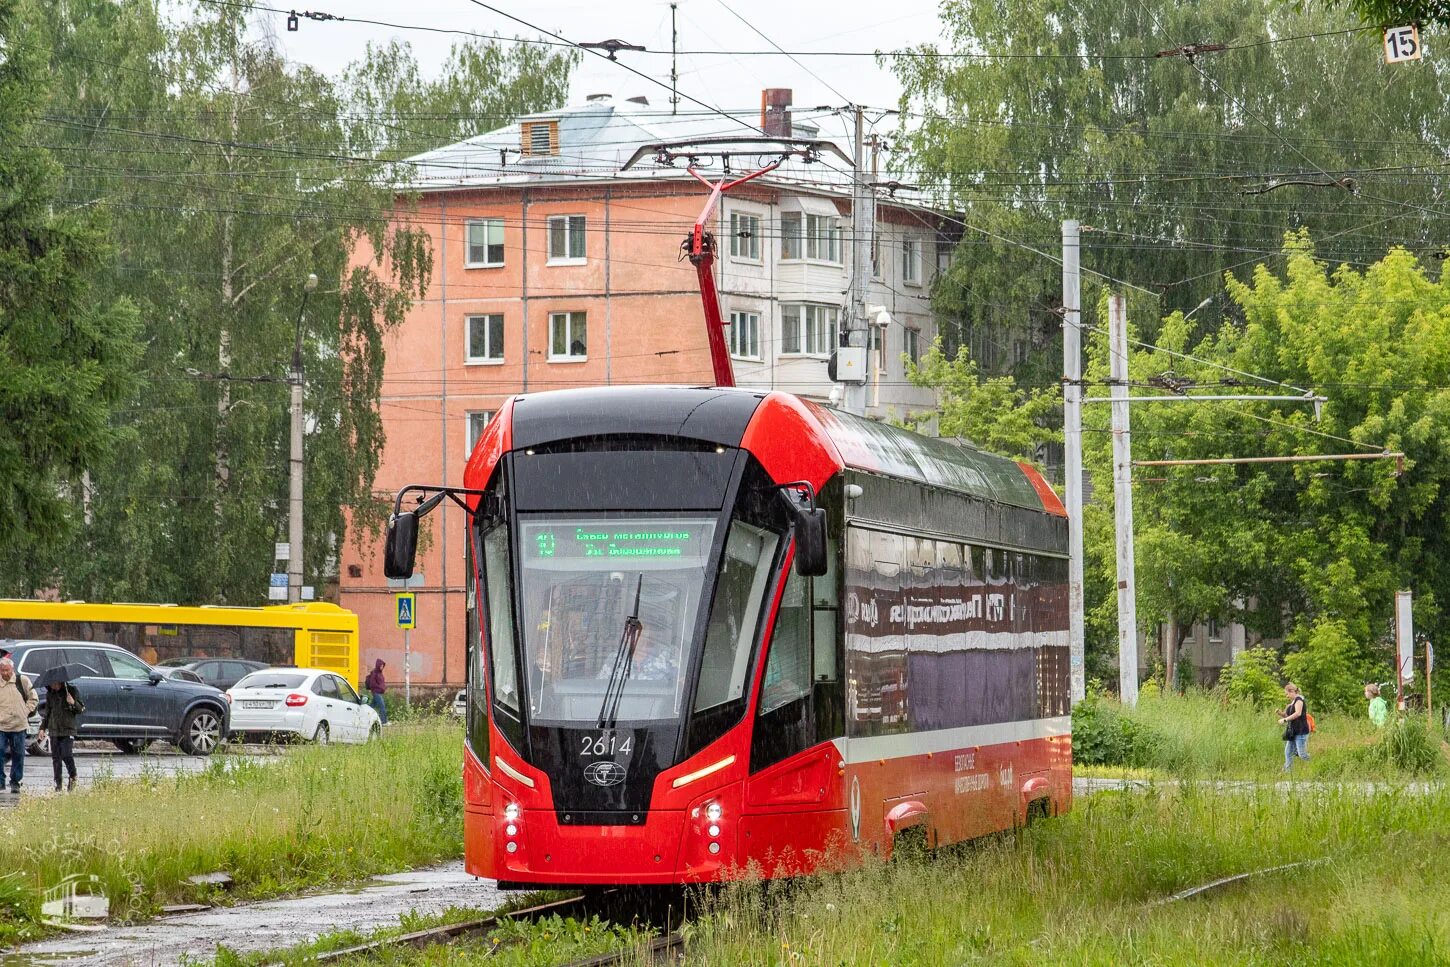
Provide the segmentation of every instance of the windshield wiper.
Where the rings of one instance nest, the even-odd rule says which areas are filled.
[[[598,728],[613,728],[616,722],[624,687],[630,673],[634,656],[643,626],[638,617],[642,587],[642,571],[638,578],[633,611],[626,619],[620,642],[611,669],[611,673],[601,707]]]

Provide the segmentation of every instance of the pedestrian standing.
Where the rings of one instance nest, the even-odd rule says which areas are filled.
[[[1387,702],[1380,695],[1380,686],[1375,683],[1365,685],[1364,694],[1369,703],[1367,714],[1376,728],[1382,728],[1386,723],[1389,715]]]
[[[382,659],[377,659],[374,668],[367,676],[364,684],[366,689],[370,694],[370,703],[379,716],[380,723],[385,725],[388,721],[384,696],[386,685],[384,673],[385,663]]]
[[[1285,694],[1289,701],[1278,721],[1284,726],[1285,756],[1284,772],[1289,773],[1295,755],[1307,762],[1310,758],[1306,748],[1310,728],[1306,701],[1296,684],[1290,682],[1285,685]]]
[[[67,791],[74,790],[77,780],[77,770],[74,755],[74,742],[78,732],[78,718],[85,709],[78,692],[70,682],[51,682],[47,687],[45,704],[39,736],[42,741],[49,734],[54,783],[56,791],[62,791],[62,766],[68,775]]]
[[[9,789],[12,794],[18,794],[22,783],[26,751],[28,718],[38,704],[38,698],[27,680],[16,672],[13,660],[7,657],[0,660],[0,781],[3,781],[4,760],[10,760],[10,774]]]

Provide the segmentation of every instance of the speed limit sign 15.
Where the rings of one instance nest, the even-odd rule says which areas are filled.
[[[1384,47],[1385,63],[1392,64],[1422,59],[1422,50],[1417,25],[1387,28],[1384,33]]]

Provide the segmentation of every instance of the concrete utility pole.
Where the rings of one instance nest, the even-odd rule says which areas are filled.
[[[307,276],[297,319],[290,376],[291,390],[291,429],[289,470],[288,581],[288,603],[298,603],[301,599],[303,572],[303,445],[304,423],[303,405],[304,387],[302,353],[302,323],[308,296],[318,287],[318,276],[314,273]]]
[[[1068,515],[1069,550],[1069,634],[1071,698],[1075,704],[1085,698],[1083,555],[1081,408],[1082,404],[1081,365],[1080,230],[1077,220],[1065,220],[1062,225],[1063,263],[1063,300],[1064,314],[1063,337],[1064,463],[1066,508]]]
[[[862,105],[854,105],[852,237],[852,261],[850,316],[838,354],[838,361],[843,361],[847,347],[865,346],[863,365],[853,371],[846,371],[850,378],[844,380],[844,406],[847,411],[864,416],[871,363],[867,335],[869,329],[866,307],[867,290],[871,274],[871,243],[874,236],[875,195],[867,184],[864,163],[864,114]],[[846,369],[838,364],[838,376]]]
[[[670,2],[672,39],[670,86],[670,95],[671,115],[675,116],[677,112],[677,107],[680,99],[677,90],[678,73],[677,68],[677,59],[678,37],[676,15],[677,17],[677,3]]]
[[[1114,293],[1109,302],[1109,346],[1112,386],[1111,424],[1113,448],[1118,602],[1120,700],[1130,706],[1135,705],[1138,697],[1138,655],[1133,536],[1132,469],[1130,426],[1127,320],[1125,298]]]

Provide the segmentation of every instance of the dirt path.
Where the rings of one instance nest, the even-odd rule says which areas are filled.
[[[349,928],[363,930],[395,925],[408,912],[436,913],[453,906],[492,908],[505,900],[492,881],[477,879],[465,873],[461,861],[437,867],[376,878],[370,885],[350,892],[303,896],[169,917],[131,927],[116,927],[101,933],[75,934],[25,946],[0,958],[0,967],[35,967],[62,963],[68,967],[161,967],[180,963],[183,954],[198,960],[214,956],[218,943],[240,952],[296,945],[330,931]]]

